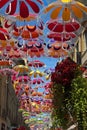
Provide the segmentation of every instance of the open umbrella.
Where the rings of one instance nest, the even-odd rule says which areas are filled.
[[[51,20],[47,22],[47,26],[49,30],[54,32],[61,33],[64,31],[70,33],[70,32],[74,32],[78,30],[79,28],[80,30],[81,24],[80,26],[79,22],[75,21],[77,20],[72,19],[68,22],[65,22],[61,20]]]
[[[22,84],[22,82],[25,83],[29,82],[30,80],[29,76],[20,76],[16,77],[15,81],[21,82]],[[14,80],[14,79],[13,78],[13,80]]]
[[[14,30],[12,32],[13,36],[17,37],[21,36],[23,39],[28,40],[32,38],[37,38],[44,33],[42,33],[42,30],[38,29],[38,26],[37,28],[35,24],[34,26],[26,25],[26,26],[14,27]]]
[[[28,66],[31,67],[41,67],[45,66],[45,64],[39,60],[35,60],[33,61],[29,61]]]
[[[43,80],[39,78],[34,78],[36,79],[31,80],[30,84],[34,84],[32,85],[36,84],[39,84],[44,83],[44,80]]]
[[[3,41],[3,42],[9,39],[10,39],[9,34],[7,30],[3,28],[0,28],[0,42]]]
[[[20,73],[27,72],[25,73],[29,72],[29,70],[28,66],[22,65],[17,65],[13,67],[14,70]]]
[[[10,66],[14,63],[10,60],[0,60],[0,66],[4,66],[2,67],[9,66]]]
[[[44,55],[44,45],[38,41],[37,42],[37,38],[36,40],[32,40],[27,43],[26,46],[28,50],[27,53],[30,57],[39,57],[43,55]]]
[[[37,76],[43,77],[44,75],[44,73],[38,70],[34,71],[32,70],[29,74],[30,78],[31,76],[35,77],[39,77]]]
[[[52,57],[58,58],[59,57],[64,57],[68,56],[68,49],[70,49],[69,45],[66,43],[66,49],[65,49],[62,47],[64,43],[59,42],[61,43],[56,42],[50,45],[48,45],[48,55]]]
[[[49,32],[47,35],[48,38],[50,39],[54,39],[56,41],[62,42],[73,41],[77,41],[78,38],[76,34],[72,32],[67,33],[67,32],[58,33],[54,32]]]
[[[42,0],[35,0],[37,1],[33,0],[27,0],[23,1],[19,0],[11,0],[13,1],[9,0],[11,1],[5,0],[1,0],[0,3],[0,8],[4,8],[2,7],[5,6],[7,4],[6,8],[5,9],[5,13],[9,15],[12,15],[16,13],[17,12],[17,8],[18,8],[18,12],[22,18],[26,18],[25,19],[30,16],[30,12],[34,14],[38,14],[39,13],[41,8],[43,4]]]
[[[18,74],[15,70],[8,68],[2,68],[1,70],[0,68],[0,73],[2,73],[4,75],[17,75]]]
[[[79,20],[84,21],[84,17],[85,19],[84,15],[85,15],[87,19],[87,7],[81,3],[74,0],[60,0],[62,1],[57,1],[52,3],[48,5],[49,6],[45,8],[44,13],[52,12],[50,13],[50,17],[53,19],[57,19],[61,14],[61,16],[64,21],[68,21],[73,17],[77,18]]]

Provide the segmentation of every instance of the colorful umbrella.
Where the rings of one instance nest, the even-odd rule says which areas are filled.
[[[67,48],[68,49],[63,49],[62,47],[63,46],[61,45],[65,43],[61,43],[56,42],[48,46],[48,54],[49,56],[57,58],[58,57],[64,57],[68,56],[68,50],[70,48],[68,44],[66,44]]]
[[[18,12],[22,18],[26,18],[30,16],[30,12],[34,11],[33,12],[33,14],[36,14],[40,12],[40,9],[43,4],[44,3],[40,0],[35,0],[37,1],[31,0],[32,1],[27,0],[23,1],[19,0],[20,1],[15,0],[11,1],[5,0],[1,0],[0,3],[0,8],[4,8],[2,7],[5,6],[7,3],[7,6],[5,12],[6,14],[11,15],[15,14],[16,12],[17,7],[19,10],[19,12]]]
[[[0,60],[0,66],[4,66],[2,67],[6,66],[10,66],[14,63],[10,60]]]
[[[44,83],[44,80],[43,80],[39,78],[34,78],[36,79],[31,80],[30,84],[34,84],[32,85],[36,84],[39,84]]]
[[[43,94],[44,93],[40,92],[33,91],[31,94],[31,96],[43,96]]]
[[[32,40],[34,41],[30,41],[26,44],[27,50],[28,48],[27,54],[31,57],[39,57],[43,55],[44,55],[44,45],[36,40]]]
[[[12,32],[15,37],[17,37],[21,36],[23,39],[28,40],[32,38],[37,38],[44,33],[41,31],[43,30],[37,29],[36,24],[35,26],[31,26],[27,25],[28,26],[23,26],[14,28],[13,32]]]
[[[49,16],[53,19],[57,19],[61,14],[61,16],[64,21],[68,21],[73,17],[74,17],[80,20],[85,20],[83,19],[85,14],[86,18],[87,18],[87,7],[81,3],[73,0],[68,0],[70,1],[66,0],[60,0],[62,1],[57,1],[52,3],[48,5],[49,6],[45,8],[44,13],[47,13],[51,11],[51,16]]]
[[[62,42],[72,41],[76,41],[78,37],[77,36],[76,34],[72,32],[68,33],[67,32],[59,33],[53,32],[49,32],[47,35],[48,38],[53,39],[57,41]]]
[[[13,67],[14,70],[20,73],[27,72],[29,72],[29,70],[28,66],[22,65],[17,65]]]
[[[0,73],[4,75],[17,75],[18,74],[15,70],[8,68],[2,68],[1,70],[0,68]]]
[[[30,78],[31,76],[38,77],[38,76],[43,77],[44,75],[44,73],[39,71],[39,70],[34,71],[32,70],[29,74]]]
[[[0,42],[3,41],[3,42],[9,39],[10,38],[9,35],[8,31],[6,29],[2,28],[0,28]]]
[[[30,13],[28,17],[25,18],[20,16],[20,14],[17,14],[13,15],[15,19],[19,20],[20,21],[24,21],[25,20],[29,22],[37,19],[37,14],[32,14]]]
[[[31,67],[42,67],[46,65],[42,62],[38,60],[33,60],[35,61],[29,61],[28,66]]]
[[[47,22],[47,26],[49,30],[57,33],[68,32],[68,33],[77,31],[81,26],[76,20],[72,19],[68,22],[65,22],[61,20],[51,20]]]
[[[30,81],[30,80],[29,76],[20,76],[16,77],[15,81],[22,82],[26,83]],[[13,80],[14,80],[14,79],[13,78]]]

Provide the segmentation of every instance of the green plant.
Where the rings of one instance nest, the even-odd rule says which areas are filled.
[[[72,95],[74,91],[73,88],[72,80],[74,83],[74,79],[78,79],[76,78],[83,74],[82,73],[82,72],[79,66],[69,58],[68,58],[66,59],[62,62],[59,65],[58,63],[55,69],[55,72],[52,73],[52,79],[51,77],[53,84],[52,90],[53,94],[53,109],[52,114],[53,126],[58,127],[56,126],[61,126],[64,128],[62,129],[67,129],[67,128],[70,123],[70,121],[71,115],[72,117],[76,122],[77,120],[76,110],[75,112],[73,108],[74,106],[74,99],[73,101],[74,97],[72,100]]]
[[[74,114],[75,114],[77,119],[79,130],[87,130],[87,79],[86,79],[81,76],[76,77],[78,78],[73,79],[71,86],[72,86],[71,96],[71,100],[73,109],[72,109]]]

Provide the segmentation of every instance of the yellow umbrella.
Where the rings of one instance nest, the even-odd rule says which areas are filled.
[[[31,71],[29,74],[29,76],[34,76],[35,77],[40,76],[40,77],[44,76],[44,73],[39,71],[40,70],[35,70],[37,71]]]
[[[72,17],[73,16],[75,16],[75,18],[82,19],[85,13],[86,17],[87,15],[87,7],[83,4],[79,2],[72,0],[62,0],[60,1],[54,2],[48,5],[49,6],[45,8],[44,13],[49,13],[47,12],[51,11],[51,16],[49,16],[53,19],[57,19],[59,15],[61,15],[63,20],[66,21],[70,20]],[[62,16],[61,14],[62,12]]]
[[[28,66],[22,65],[15,65],[17,66],[13,67],[14,70],[21,73],[25,72],[29,72],[29,70]]]

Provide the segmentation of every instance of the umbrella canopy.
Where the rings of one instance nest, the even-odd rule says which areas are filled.
[[[47,13],[51,11],[50,17],[53,19],[57,19],[61,14],[61,16],[64,21],[68,21],[73,17],[74,17],[78,19],[83,21],[84,19],[83,20],[84,15],[85,15],[87,19],[87,7],[81,3],[73,0],[68,0],[70,1],[64,0],[60,0],[62,1],[57,1],[52,3],[48,5],[49,6],[45,8],[44,13]]]
[[[18,82],[24,82],[26,83],[30,81],[30,79],[29,76],[19,76],[15,79],[15,81],[18,81]],[[14,80],[14,79],[13,80]]]
[[[31,57],[39,57],[43,55],[44,55],[44,45],[36,40],[31,40],[33,41],[29,41],[26,45],[27,49],[28,49],[27,54]]]
[[[4,74],[5,75],[17,75],[18,74],[15,70],[8,68],[2,68],[1,70],[0,68],[0,73]]]
[[[31,67],[42,67],[46,65],[42,62],[38,60],[33,60],[35,61],[29,61],[28,66]]]
[[[22,18],[26,18],[29,17],[30,13],[31,12],[35,14],[38,14],[40,11],[40,9],[43,4],[42,0],[35,0],[37,1],[31,0],[32,1],[27,0],[23,1],[19,0],[11,0],[13,1],[9,0],[11,1],[5,0],[1,0],[0,3],[0,8],[4,8],[2,7],[5,6],[7,4],[5,12],[6,14],[11,15],[15,14],[17,10],[17,8],[19,8],[18,12]]]
[[[3,28],[0,28],[0,41],[5,41],[9,39],[10,38],[9,35],[8,31]]]
[[[0,66],[11,66],[12,65],[12,61],[10,60],[0,60]]]
[[[65,50],[62,46],[64,43],[59,42],[61,43],[56,42],[54,43],[49,46],[48,47],[48,55],[52,57],[56,57],[55,58],[68,56],[68,52],[69,46],[66,42],[66,48]]]
[[[51,20],[47,22],[47,26],[50,31],[61,33],[65,31],[65,32],[69,32],[68,33],[77,31],[81,26],[76,20],[72,19],[68,22],[66,22],[59,20]]]
[[[32,85],[36,84],[39,84],[44,83],[44,80],[43,80],[39,78],[34,78],[36,79],[31,80],[30,84],[34,84]]]
[[[13,36],[17,38],[17,37],[21,36],[24,40],[29,40],[30,39],[37,38],[43,34],[42,30],[41,30],[37,27],[35,26],[37,25],[32,26],[26,25],[28,26],[24,26],[18,27],[14,26],[14,30],[12,32]]]
[[[77,37],[78,38],[76,34],[72,32],[69,33],[65,32],[61,33],[49,32],[47,35],[48,38],[53,39],[57,41],[62,42],[68,41],[76,39],[77,41]]]
[[[22,65],[17,65],[13,67],[14,70],[20,73],[27,72],[29,72],[29,70],[28,66]]]
[[[39,77],[37,76],[43,77],[44,75],[44,73],[38,70],[34,71],[32,70],[29,74],[29,76]]]

